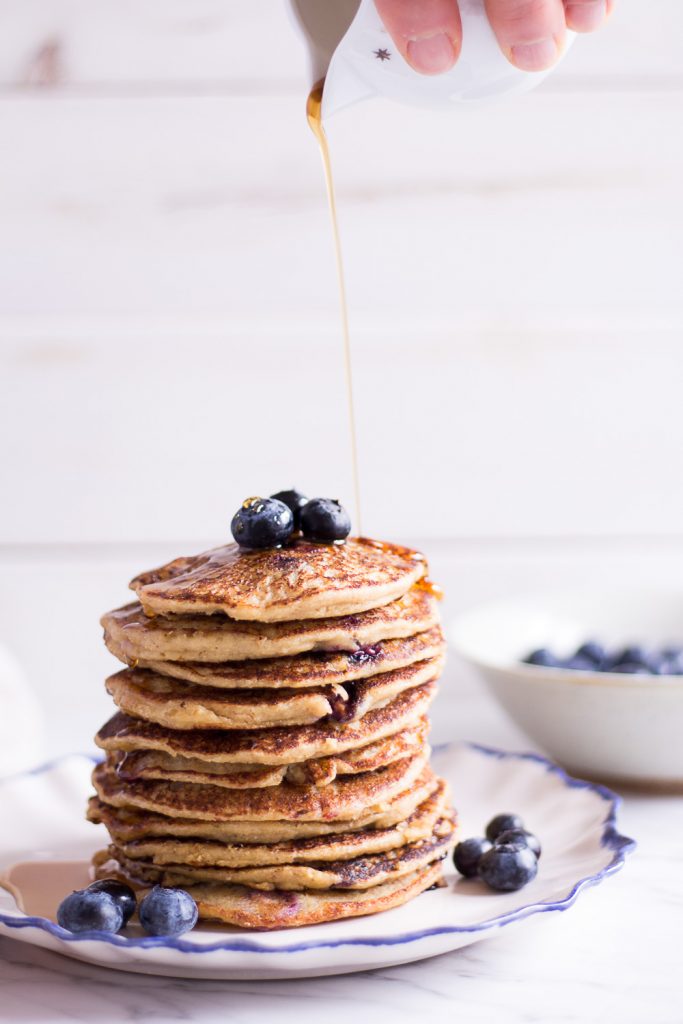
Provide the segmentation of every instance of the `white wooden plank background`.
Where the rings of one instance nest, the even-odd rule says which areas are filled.
[[[50,718],[49,752],[82,747],[111,709],[101,681],[113,664],[100,642],[99,613],[125,600],[127,578],[143,567],[225,538],[232,509],[245,493],[291,484],[352,499],[334,272],[319,160],[303,117],[306,61],[280,0],[137,0],[0,0],[0,458],[4,486],[0,509],[0,639],[17,653]],[[509,105],[448,117],[379,104],[356,107],[330,125],[348,270],[359,419],[365,529],[422,543],[449,595],[445,616],[487,597],[592,578],[628,583],[677,579],[683,572],[683,487],[680,462],[683,299],[681,292],[683,68],[680,53],[683,7],[677,0],[622,0],[608,30],[580,41],[539,92]],[[457,735],[509,742],[509,728],[472,680],[451,661],[437,718],[437,739]]]

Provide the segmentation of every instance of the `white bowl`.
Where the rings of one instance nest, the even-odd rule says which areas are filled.
[[[683,784],[683,677],[569,671],[522,664],[521,660],[535,648],[546,647],[561,655],[570,655],[580,643],[593,638],[612,648],[631,643],[655,646],[683,641],[683,591],[590,590],[550,593],[485,605],[463,614],[454,624],[451,636],[458,654],[478,672],[516,724],[570,771],[605,780],[677,788]]]

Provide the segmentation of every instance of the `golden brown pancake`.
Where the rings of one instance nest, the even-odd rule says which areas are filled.
[[[223,613],[233,619],[266,622],[286,621],[354,614],[384,605],[401,597],[428,570],[424,557],[416,551],[360,538],[350,538],[343,543],[323,544],[295,538],[280,549],[247,550],[232,543],[195,556],[179,558],[157,569],[138,575],[130,584],[147,614],[206,614]]]
[[[422,772],[429,757],[429,748],[425,747],[419,755],[401,760],[377,771],[339,778],[325,787],[304,787],[283,783],[276,787],[233,790],[211,785],[143,780],[122,781],[110,767],[103,763],[97,766],[93,773],[93,783],[98,796],[106,803],[120,807],[132,807],[163,814],[170,817],[217,821],[238,820],[279,820],[312,821],[349,820],[364,813],[383,810],[391,799],[410,787]]]
[[[277,785],[286,780],[296,785],[326,786],[339,775],[354,774],[375,770],[419,752],[426,740],[429,728],[428,719],[422,718],[417,724],[367,746],[334,756],[291,765],[271,766],[221,764],[192,758],[176,757],[161,751],[112,752],[108,756],[108,762],[122,780],[152,779],[220,785],[229,788],[248,788]]]
[[[413,872],[445,857],[452,846],[455,828],[452,818],[439,818],[431,835],[388,852],[334,862],[321,861],[317,863],[264,865],[237,868],[176,865],[158,866],[147,860],[129,858],[116,846],[110,847],[110,853],[126,872],[149,884],[157,884],[170,887],[183,887],[204,882],[238,884],[265,890],[276,889],[288,891],[339,889],[367,889]]]
[[[442,863],[437,861],[404,877],[361,891],[328,890],[305,892],[264,891],[231,884],[216,885],[206,884],[191,886],[188,890],[197,903],[200,919],[256,930],[266,930],[307,926],[352,917],[376,913],[402,905],[433,886],[438,887],[442,881]],[[135,885],[140,883],[125,874],[105,850],[96,866],[96,878],[118,877]]]
[[[220,763],[273,765],[290,764],[336,755],[365,746],[413,724],[424,716],[435,694],[436,687],[433,682],[406,691],[382,707],[373,709],[360,719],[341,724],[328,721],[312,725],[255,730],[174,730],[118,712],[108,721],[95,738],[96,745],[107,751],[159,750],[174,756],[196,758],[207,762]]]
[[[171,617],[147,617],[139,604],[135,603],[105,614],[101,619],[106,643],[111,652],[122,661],[134,665],[139,659],[159,661],[193,661],[219,663],[226,661],[282,657],[313,651],[356,651],[384,640],[409,636],[433,628],[439,621],[437,602],[429,593],[414,587],[401,598],[381,607],[357,614],[330,618],[263,624],[232,620],[222,616],[194,615]]]
[[[437,679],[442,669],[443,659],[436,658],[342,686],[337,685],[299,690],[224,690],[190,684],[145,670],[124,669],[108,679],[105,686],[118,707],[127,714],[160,724],[170,729],[261,729],[273,727],[311,724],[327,718],[342,722],[358,719],[374,707],[383,705],[404,691]]]
[[[303,839],[316,836],[330,836],[365,829],[388,829],[406,819],[439,787],[440,782],[430,768],[426,768],[412,785],[388,802],[385,808],[367,810],[351,821],[324,822],[320,821],[236,821],[218,822],[176,818],[132,808],[110,806],[97,797],[92,797],[89,802],[87,816],[94,824],[104,823],[114,842],[123,843],[151,837],[193,839],[223,843],[258,844],[269,844]]]
[[[142,860],[160,868],[181,864],[188,867],[205,867],[241,868],[259,865],[284,865],[314,863],[328,863],[387,853],[431,836],[440,818],[453,816],[448,807],[449,794],[447,784],[439,779],[439,786],[406,819],[389,828],[379,829],[368,828],[336,834],[269,844],[228,843],[163,837],[114,842],[124,857],[133,860]]]
[[[350,652],[314,653],[286,657],[216,663],[161,661],[138,659],[135,667],[149,669],[158,673],[201,685],[229,689],[252,688],[295,688],[344,683],[395,670],[443,654],[445,649],[445,642],[441,628],[437,626],[412,636],[381,641],[376,644]],[[123,652],[118,647],[117,658]]]

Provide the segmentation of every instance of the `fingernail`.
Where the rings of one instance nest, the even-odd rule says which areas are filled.
[[[529,71],[540,71],[549,68],[556,61],[558,54],[558,46],[553,36],[527,43],[520,43],[511,47],[510,58],[513,64],[522,70]]]
[[[565,15],[567,24],[570,29],[581,32],[590,32],[600,27],[607,15],[607,5],[605,0],[575,0],[566,5]]]
[[[444,72],[454,65],[456,58],[456,50],[451,40],[444,32],[432,36],[409,40],[407,47],[407,54],[409,62],[414,69],[423,74],[436,74]]]

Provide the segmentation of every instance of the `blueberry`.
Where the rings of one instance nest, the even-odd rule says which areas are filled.
[[[560,663],[558,658],[549,650],[544,648],[540,648],[531,652],[527,657],[523,659],[524,663],[545,667],[558,667]]]
[[[73,892],[62,901],[57,910],[57,921],[62,928],[75,933],[94,931],[117,933],[123,926],[123,914],[120,906],[112,895],[106,892],[95,892],[87,889]]]
[[[594,661],[586,657],[577,654],[562,662],[560,667],[570,670],[579,671],[590,671],[595,672],[599,668]]]
[[[538,861],[536,855],[529,847],[518,844],[504,845],[496,845],[482,856],[479,865],[479,877],[492,888],[499,891],[516,891],[530,882],[536,876],[538,868]]]
[[[683,653],[677,656],[667,657],[663,656],[657,667],[657,674],[678,675],[683,675]]]
[[[650,666],[650,657],[647,651],[641,645],[631,645],[624,648],[615,655],[613,661],[613,666],[616,670],[617,665],[628,664],[636,664],[647,670]]]
[[[197,906],[190,894],[181,889],[165,888],[156,884],[139,904],[138,914],[141,925],[148,934],[159,936],[175,936],[183,934],[194,927],[198,918]]]
[[[255,549],[262,549],[280,546],[289,539],[294,529],[294,519],[291,509],[283,502],[275,499],[255,497],[245,500],[232,519],[231,527],[232,535],[240,546]]]
[[[683,648],[679,645],[667,645],[661,648],[661,657],[669,661],[683,659]]]
[[[604,647],[596,641],[589,641],[579,646],[573,657],[585,659],[591,662],[597,670],[607,661],[607,653]]]
[[[478,873],[478,866],[482,855],[492,847],[491,842],[484,837],[474,837],[462,841],[457,844],[453,852],[453,863],[460,874],[467,878],[476,877]]]
[[[137,904],[135,894],[132,888],[126,884],[113,879],[104,879],[106,880],[97,881],[88,886],[87,891],[92,892],[104,892],[109,894],[117,904],[122,913],[124,927],[135,912]]]
[[[624,661],[621,661],[611,667],[610,671],[622,674],[649,674],[650,669],[640,663]]]
[[[297,531],[300,529],[301,510],[308,500],[303,494],[295,489],[291,489],[278,492],[270,496],[273,499],[279,500],[287,506],[292,513],[294,522],[294,530]]]
[[[348,513],[337,500],[321,498],[314,498],[307,502],[301,513],[301,526],[304,536],[308,539],[319,541],[328,542],[343,540],[349,535],[351,528],[351,522]]]
[[[534,834],[522,829],[509,829],[502,833],[496,838],[495,845],[515,845],[526,846],[533,851],[537,859],[541,854],[541,846],[539,840]]]
[[[524,825],[522,820],[518,815],[509,813],[503,813],[495,816],[488,824],[485,831],[486,837],[493,843],[502,832],[513,829],[518,830],[524,830]]]

